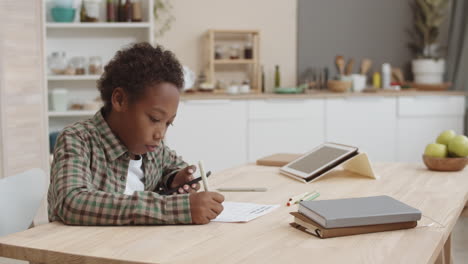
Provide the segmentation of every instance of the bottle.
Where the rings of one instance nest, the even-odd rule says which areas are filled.
[[[107,22],[114,22],[116,21],[115,16],[116,13],[115,8],[114,0],[107,0],[106,5],[107,18]]]
[[[277,88],[281,86],[281,81],[279,65],[275,65],[275,72],[274,83],[274,87]]]
[[[381,88],[381,77],[379,72],[374,72],[373,77],[373,87],[377,89]]]
[[[116,9],[117,15],[117,19],[115,19],[119,22],[123,22],[124,20],[124,2],[123,4],[122,0],[118,0],[118,3]]]
[[[140,22],[142,21],[141,6],[140,0],[135,0],[132,4],[132,22]]]
[[[80,17],[80,22],[87,22],[87,14],[85,5],[84,1],[81,2]]]
[[[124,22],[131,22],[132,20],[132,5],[130,0],[126,0],[126,2],[124,6],[124,11],[125,15],[124,15],[125,17]]]
[[[249,42],[245,44],[244,49],[244,59],[252,59],[253,57],[253,48],[251,43]]]
[[[327,88],[329,76],[329,71],[328,67],[325,67],[324,70],[323,86],[324,90],[325,89],[329,88],[328,87]]]
[[[390,64],[386,63],[385,63],[383,64],[382,65],[382,87],[383,89],[390,88],[391,78],[391,68]]]
[[[261,67],[261,92],[264,93],[265,93],[265,74],[263,64]]]

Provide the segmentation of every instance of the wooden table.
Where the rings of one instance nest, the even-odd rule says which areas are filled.
[[[439,256],[467,200],[468,186],[468,171],[445,173],[428,171],[423,165],[388,163],[373,166],[382,179],[374,180],[342,171],[335,171],[314,183],[304,184],[279,174],[278,168],[248,165],[232,169],[213,175],[210,179],[210,187],[267,187],[269,192],[243,193],[225,193],[227,201],[253,202],[267,204],[282,204],[278,210],[247,223],[211,223],[207,225],[166,226],[100,227],[86,227],[66,226],[56,222],[44,225],[22,232],[0,238],[0,256],[42,263],[231,263],[309,263],[313,260],[323,263],[434,263]],[[414,229],[327,239],[319,239],[288,226],[292,219],[288,212],[297,210],[297,206],[285,207],[286,199],[291,195],[315,189],[322,194],[318,199],[327,199],[379,195],[389,195],[421,210],[424,215],[418,227]]]

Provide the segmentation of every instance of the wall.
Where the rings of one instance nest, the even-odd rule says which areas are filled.
[[[257,29],[261,31],[261,62],[265,68],[266,87],[268,91],[273,85],[274,65],[279,64],[281,68],[282,86],[296,85],[296,47],[297,17],[296,13],[297,5],[297,0],[258,0],[254,1],[248,0],[199,0],[195,1],[179,0],[171,0],[173,8],[172,12],[176,19],[171,28],[164,36],[155,41],[173,51],[183,64],[191,68],[198,75],[206,60],[203,56],[203,43],[202,38],[209,29]]]
[[[336,54],[344,55],[346,59],[352,57],[356,59],[354,68],[357,73],[361,59],[367,57],[373,60],[373,70],[381,70],[381,63],[388,62],[393,66],[404,68],[406,75],[409,79],[411,54],[407,46],[409,39],[407,29],[412,27],[413,19],[409,3],[413,0],[354,0],[350,1],[338,0],[298,0],[298,74],[302,73],[309,67],[329,67],[333,76],[337,72],[334,62]],[[440,35],[442,46],[446,45],[448,33],[446,22]]]
[[[42,51],[43,47],[42,14],[41,1],[33,0],[9,1],[0,1],[0,56],[0,156],[1,160],[0,165],[0,178],[7,177],[32,168],[40,168],[48,172],[48,151],[46,127],[47,126],[46,109],[45,83],[43,74],[44,64]],[[45,206],[41,211],[45,213]]]

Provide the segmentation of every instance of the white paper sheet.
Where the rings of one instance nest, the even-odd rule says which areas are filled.
[[[266,214],[269,213],[279,207],[279,205],[266,205],[250,203],[230,202],[223,202],[224,209],[222,212],[217,218],[212,220],[218,222],[247,222]]]

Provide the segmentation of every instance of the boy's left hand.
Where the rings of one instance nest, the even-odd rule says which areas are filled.
[[[196,170],[196,166],[195,165],[191,165],[181,170],[175,175],[170,187],[171,188],[176,188],[177,186],[181,186],[181,185],[194,179],[193,174],[194,174]],[[186,184],[182,186],[182,187],[178,189],[178,193],[182,194],[187,193],[193,193],[197,192],[200,188],[200,184],[196,183],[190,186]]]

